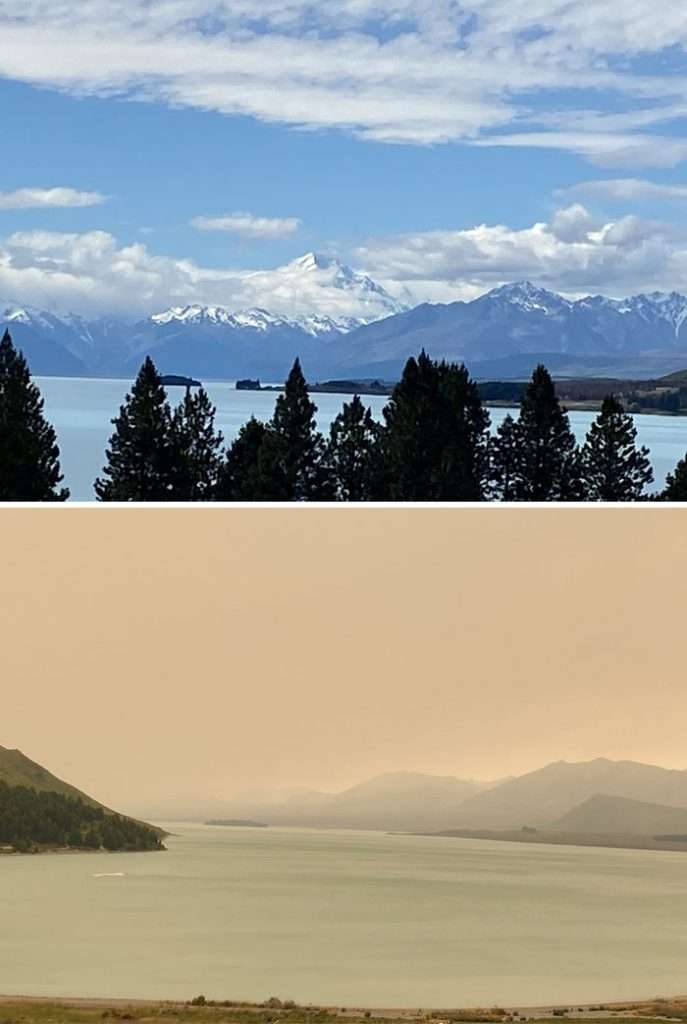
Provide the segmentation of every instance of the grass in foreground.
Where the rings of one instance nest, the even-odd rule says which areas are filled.
[[[654,1000],[634,1003],[542,1008],[524,1011],[494,1007],[457,1010],[367,1010],[362,1008],[301,1006],[274,998],[260,1004],[209,1001],[200,996],[186,1003],[89,999],[59,1000],[0,997],[0,1024],[117,1024],[121,1021],[142,1024],[331,1024],[335,1020],[345,1019],[346,1024],[367,1024],[371,1019],[384,1020],[386,1024],[408,1024],[413,1021],[437,1024],[497,1024],[501,1022],[534,1019],[545,1024],[559,1024],[560,1020],[590,1021],[606,1018],[625,1024],[639,1024],[643,1021],[670,1020],[687,1022],[687,998]]]

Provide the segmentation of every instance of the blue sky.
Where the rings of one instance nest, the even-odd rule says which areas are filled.
[[[0,185],[0,299],[80,311],[148,312],[191,301],[297,309],[313,295],[297,296],[278,269],[309,249],[330,253],[368,273],[393,293],[434,301],[469,298],[506,281],[525,278],[572,295],[595,291],[618,295],[648,289],[687,289],[687,80],[687,19],[671,6],[656,17],[656,2],[604,0],[583,4],[562,0],[375,0],[263,0],[259,22],[247,0],[27,0],[0,0],[0,89],[5,145]],[[328,309],[325,280],[317,311]]]

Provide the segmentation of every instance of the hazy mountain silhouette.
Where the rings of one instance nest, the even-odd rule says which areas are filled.
[[[599,758],[591,761],[572,763],[560,761],[508,781],[465,800],[457,810],[454,823],[456,827],[504,829],[543,825],[559,819],[583,801],[601,794],[678,807],[687,807],[687,771],[672,770],[630,761],[615,761]]]
[[[660,805],[622,797],[599,794],[588,799],[551,824],[550,828],[558,831],[595,834],[616,833],[643,835],[674,834],[687,836],[687,808]]]

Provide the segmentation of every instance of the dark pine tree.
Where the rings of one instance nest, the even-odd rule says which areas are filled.
[[[228,449],[225,462],[221,470],[217,490],[217,498],[221,501],[256,501],[271,500],[262,490],[263,474],[261,470],[262,451],[267,429],[263,422],[251,417],[241,428],[236,438]]]
[[[449,364],[443,361],[438,366],[439,378],[438,418],[441,435],[441,452],[437,488],[439,500],[468,501],[480,501],[484,499],[488,475],[488,450],[490,418],[482,404],[478,386],[470,377],[464,365]]]
[[[565,411],[560,405],[551,376],[541,363],[535,370],[523,396],[519,416],[514,429],[515,459],[512,488],[514,501],[562,501],[581,500],[583,496],[579,451]]]
[[[340,501],[355,502],[376,500],[381,494],[382,456],[381,445],[383,428],[374,420],[370,409],[365,407],[356,394],[350,403],[346,403],[331,425],[327,459],[331,471],[335,498]]]
[[[265,500],[285,501],[328,500],[332,497],[330,477],[326,463],[326,448],[324,439],[317,429],[315,419],[316,405],[310,400],[305,379],[297,358],[285,384],[285,391],[277,400],[273,417],[267,426],[266,434],[261,447],[259,462],[259,489]]]
[[[683,459],[678,462],[673,473],[668,474],[665,487],[660,496],[661,500],[673,502],[687,502],[687,454]]]
[[[112,421],[115,428],[107,450],[107,463],[103,471],[103,477],[96,480],[95,489],[98,501],[173,501],[176,479],[171,411],[161,379],[150,357],[146,357],[131,392],[127,396],[118,416]]]
[[[582,471],[586,501],[639,501],[643,496],[645,487],[653,481],[653,474],[649,458],[649,450],[645,447],[637,448],[636,443],[637,432],[631,415],[627,414],[613,395],[609,395],[604,398],[600,412],[589,430],[581,454]]]
[[[517,424],[511,415],[507,415],[497,429],[496,435],[490,440],[490,477],[489,496],[492,500],[507,501],[514,501],[516,497],[516,481],[518,477],[519,457],[518,434]]]
[[[38,388],[31,380],[28,366],[22,354],[15,349],[9,332],[5,331],[0,344],[0,501],[65,501],[69,496],[69,490],[58,487],[63,478],[60,471],[59,452],[54,429],[45,419],[43,413],[44,403]]]
[[[384,411],[386,426],[384,442],[387,495],[392,500],[415,501],[462,501],[483,499],[487,468],[488,416],[482,406],[477,386],[470,379],[464,366],[434,362],[423,350],[418,359],[408,359],[401,379]]]
[[[206,391],[201,387],[194,394],[188,387],[184,399],[174,411],[172,422],[173,464],[175,477],[173,498],[179,501],[210,501],[215,499],[222,465],[221,453],[224,438],[214,428],[215,410]]]

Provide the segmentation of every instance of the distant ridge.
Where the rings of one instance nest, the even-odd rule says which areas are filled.
[[[196,807],[184,807],[182,817],[189,819],[250,819],[268,822],[272,825],[282,825],[403,831],[447,828],[455,821],[458,809],[465,799],[479,792],[490,784],[454,777],[407,771],[385,773],[336,793],[305,789],[234,800],[199,800]],[[163,819],[174,820],[174,808],[167,807],[156,812]]]
[[[672,770],[630,761],[615,761],[600,758],[586,762],[557,762],[508,781],[464,801],[458,810],[455,823],[456,827],[503,829],[519,828],[525,826],[544,826],[561,818],[583,801],[600,794],[610,797],[620,797],[675,807],[687,807],[687,771]]]
[[[555,762],[523,775],[489,783],[415,772],[393,772],[383,774],[334,794],[308,790],[242,800],[214,801],[211,808],[201,799],[194,813],[185,808],[189,818],[251,818],[281,825],[378,829],[394,831],[519,830],[530,826],[542,830],[603,834],[607,830],[636,834],[675,833],[687,832],[687,772],[634,762],[600,758],[582,762]],[[163,817],[174,817],[169,808]]]
[[[551,830],[580,833],[619,833],[654,836],[667,833],[680,834],[687,837],[687,808],[667,806],[621,797],[600,794],[590,798],[550,825]]]

